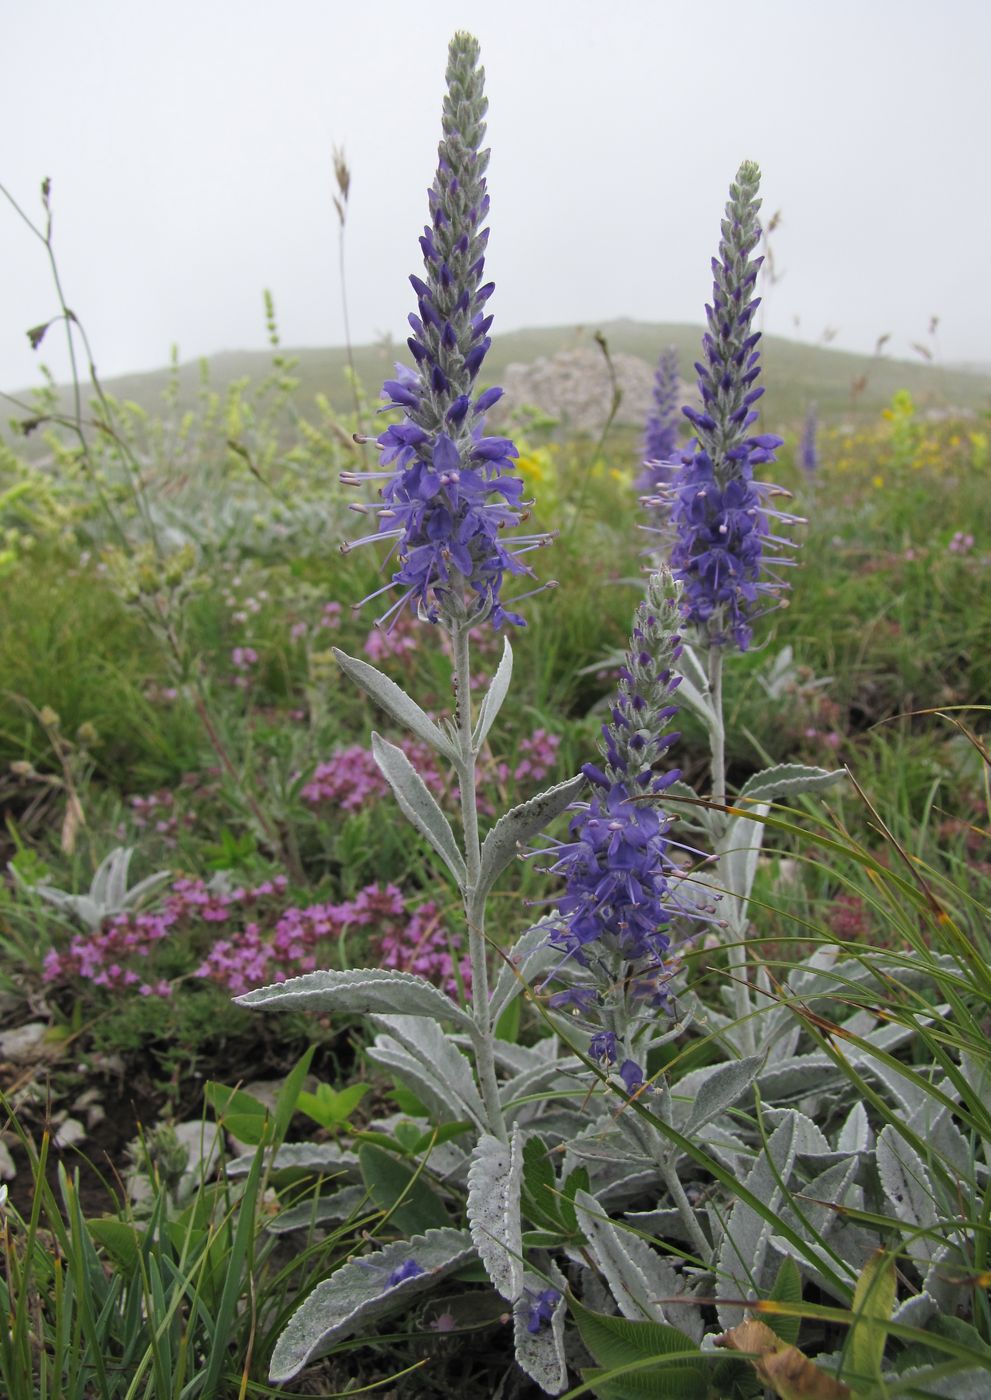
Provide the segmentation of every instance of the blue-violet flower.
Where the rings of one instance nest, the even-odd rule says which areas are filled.
[[[769,608],[783,583],[768,569],[794,561],[769,549],[790,548],[790,542],[770,532],[771,518],[794,524],[796,518],[771,508],[766,502],[781,489],[753,480],[754,467],[772,461],[782,439],[770,434],[750,433],[759,415],[754,406],[764,390],[758,386],[760,333],[750,328],[760,299],[752,295],[762,258],[751,256],[760,239],[758,186],[761,173],[754,162],[743,163],[731,188],[718,254],[712,263],[714,282],[712,305],[705,307],[708,327],[702,341],[704,360],[696,363],[702,409],[683,408],[697,435],[684,454],[672,488],[671,520],[676,533],[671,555],[672,572],[684,585],[683,611],[686,621],[700,630],[709,644],[723,645],[732,640],[742,651],[749,647],[754,619]]]
[[[670,487],[676,468],[674,461],[678,447],[680,380],[677,348],[670,346],[661,353],[654,379],[651,410],[645,422],[642,471],[636,485],[658,525],[667,517],[667,505],[662,494]]]
[[[416,369],[399,366],[382,391],[388,407],[401,409],[404,418],[378,436],[381,471],[342,474],[346,485],[381,480],[382,505],[353,507],[377,517],[376,532],[367,539],[390,539],[398,566],[388,584],[370,597],[398,587],[400,596],[379,622],[399,614],[407,604],[415,604],[424,620],[462,625],[488,617],[496,628],[506,622],[525,625],[520,614],[506,610],[500,597],[504,575],[533,574],[519,556],[549,541],[547,535],[505,537],[505,531],[524,520],[523,481],[511,472],[518,451],[508,438],[485,435],[484,416],[503,392],[493,387],[475,396],[476,379],[490,343],[487,304],[494,286],[483,281],[489,202],[484,174],[490,153],[482,149],[487,105],[478,42],[460,31],[450,43],[437,173],[428,195],[431,221],[420,240],[426,276],[409,279],[418,297],[418,313],[408,317],[414,334],[407,341]]]

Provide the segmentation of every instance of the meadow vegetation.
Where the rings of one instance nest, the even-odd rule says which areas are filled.
[[[710,802],[710,735],[686,705],[671,756],[683,780],[660,797],[695,870],[714,831],[725,846],[709,887],[734,902],[723,816],[763,770],[845,772],[747,808],[753,864],[736,935],[718,913],[673,951],[637,1080],[554,1014],[544,977],[505,957],[562,895],[548,857],[510,860],[487,903],[487,975],[496,982],[495,1057],[518,1132],[472,1117],[476,1081],[447,1109],[415,1063],[424,1048],[385,1006],[249,1011],[231,998],[318,970],[384,969],[418,975],[469,1012],[480,969],[460,896],[423,832],[400,821],[372,727],[403,752],[461,841],[464,780],[422,736],[408,734],[338,666],[333,649],[379,668],[435,720],[452,717],[457,635],[406,612],[377,628],[382,550],[338,548],[357,534],[347,476],[376,466],[363,387],[314,400],[279,341],[270,306],[271,366],[262,379],[188,388],[175,364],[156,408],[85,388],[78,413],[50,382],[13,416],[17,434],[0,453],[0,793],[5,880],[0,886],[0,1191],[0,1389],[13,1400],[353,1393],[649,1396],[982,1396],[990,1383],[991,1011],[988,696],[991,691],[991,414],[964,404],[924,412],[902,386],[869,418],[768,356],[762,430],[785,438],[771,473],[804,523],[785,601],[724,668],[725,782]],[[595,442],[568,436],[537,412],[506,422],[538,530],[555,536],[535,567],[557,584],[526,601],[526,628],[513,629],[513,682],[474,767],[481,826],[594,761],[657,540],[639,496],[641,433],[621,424]],[[336,1278],[353,1308],[285,1361],[294,1313]],[[522,1226],[461,1228],[480,1174],[514,1200]],[[471,617],[470,689],[479,705],[503,652],[498,630]],[[803,416],[812,397],[821,405],[814,462],[802,450]],[[634,1166],[611,1174],[608,1160],[629,1149]],[[407,421],[396,400],[376,429]],[[547,826],[566,841],[567,816]]]

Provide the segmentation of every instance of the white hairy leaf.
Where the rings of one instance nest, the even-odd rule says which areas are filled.
[[[882,1188],[895,1216],[911,1230],[936,1230],[938,1220],[932,1183],[928,1171],[916,1152],[889,1123],[879,1133],[876,1150],[876,1161]],[[906,1247],[914,1259],[929,1261],[938,1247],[936,1239],[918,1236],[908,1241]]]
[[[293,1169],[335,1177],[357,1174],[358,1157],[333,1143],[282,1144],[273,1155],[270,1149],[264,1154],[268,1171]],[[247,1176],[256,1157],[256,1152],[252,1151],[232,1159],[225,1165],[226,1176],[233,1178]]]
[[[445,734],[401,688],[388,677],[366,662],[349,656],[337,648],[333,648],[335,658],[343,671],[383,709],[389,716],[450,760],[455,761],[457,757],[455,749]]]
[[[747,931],[747,909],[764,834],[763,822],[747,817],[733,817],[719,844],[718,881],[731,898],[726,899],[722,909],[734,934],[741,938]],[[763,818],[770,809],[766,803],[756,803],[752,808],[754,816]]]
[[[303,1229],[308,1229],[332,1222],[346,1221],[359,1214],[368,1214],[378,1211],[374,1205],[368,1205],[363,1213],[362,1208],[370,1199],[365,1185],[354,1185],[345,1187],[327,1196],[310,1197],[298,1204],[281,1211],[266,1221],[265,1228],[270,1233],[281,1234]]]
[[[873,1132],[870,1126],[863,1100],[858,1100],[850,1112],[841,1129],[837,1141],[838,1150],[848,1152],[869,1152],[873,1146]]]
[[[552,1261],[548,1266],[547,1273],[555,1289],[561,1295],[553,1309],[550,1322],[542,1324],[535,1332],[530,1332],[531,1304],[548,1286],[542,1277],[528,1272],[524,1274],[524,1292],[514,1305],[514,1339],[516,1360],[521,1368],[548,1395],[558,1395],[566,1388],[568,1379],[564,1348],[564,1327],[566,1308],[564,1298],[565,1280]]]
[[[505,813],[488,832],[481,846],[480,893],[486,893],[500,874],[524,845],[570,806],[587,782],[582,773],[541,793]]]
[[[773,1219],[769,1222],[744,1200],[737,1200],[729,1216],[716,1270],[721,1293],[743,1298],[768,1286],[766,1262],[769,1242],[774,1226],[773,1217],[780,1214],[783,1195],[782,1185],[787,1186],[793,1170],[796,1155],[806,1137],[805,1126],[810,1121],[799,1113],[789,1110],[771,1136],[744,1182],[748,1192],[766,1205]],[[717,1307],[721,1327],[728,1330],[743,1320],[744,1312],[741,1307],[721,1303]]]
[[[673,1089],[676,1105],[676,1125],[680,1116],[678,1109],[687,1107],[676,1103],[678,1099],[692,1099],[683,1125],[678,1126],[682,1135],[690,1137],[705,1124],[736,1103],[753,1082],[761,1068],[765,1057],[759,1055],[692,1072],[677,1083]]]
[[[391,787],[400,809],[415,828],[425,837],[453,874],[460,890],[464,891],[467,881],[467,872],[464,859],[456,843],[450,824],[423,780],[402,750],[373,731],[372,736],[372,751],[376,762]]]
[[[237,1004],[253,1009],[273,1008],[322,1012],[348,1012],[357,1014],[392,1013],[449,1021],[464,1028],[472,1025],[470,1017],[444,993],[425,979],[414,974],[388,969],[368,968],[343,971],[319,970],[244,993],[234,998]]]
[[[673,1266],[630,1230],[624,1230],[605,1218],[601,1203],[584,1190],[575,1194],[575,1205],[579,1226],[592,1247],[596,1261],[609,1286],[617,1305],[624,1316],[634,1321],[649,1320],[664,1323],[669,1322],[658,1299],[673,1297],[681,1288]]]
[[[746,782],[734,801],[742,806],[796,796],[805,792],[820,790],[830,787],[846,777],[846,770],[827,770],[817,767],[799,764],[788,763],[776,765],[750,777]]]
[[[386,1315],[405,1309],[417,1296],[431,1289],[438,1280],[466,1265],[475,1254],[468,1232],[451,1228],[431,1230],[410,1240],[393,1242],[380,1251],[345,1264],[328,1279],[317,1286],[291,1318],[275,1345],[270,1368],[270,1379],[277,1384],[290,1380],[310,1361],[324,1354],[336,1343]],[[389,1275],[409,1260],[414,1260],[422,1272],[388,1287]]]
[[[480,750],[503,704],[511,681],[513,665],[513,654],[508,638],[504,637],[503,653],[496,671],[482,700],[476,725],[472,738],[472,747],[476,754]]]
[[[376,1026],[380,1027],[419,1063],[424,1073],[441,1094],[461,1110],[453,1114],[454,1118],[470,1117],[479,1127],[486,1127],[487,1118],[477,1087],[470,1062],[435,1022],[404,1015],[377,1015],[372,1018]]]
[[[523,1286],[523,1253],[520,1197],[522,1180],[522,1145],[519,1128],[514,1128],[508,1144],[489,1134],[482,1135],[476,1146],[468,1176],[467,1216],[473,1242],[495,1290],[510,1303],[520,1298]]]
[[[441,1123],[455,1122],[467,1115],[454,1097],[450,1095],[439,1076],[424,1067],[421,1061],[409,1053],[390,1036],[379,1036],[366,1052],[369,1059],[391,1070],[401,1083],[405,1085],[424,1106],[432,1120]]]

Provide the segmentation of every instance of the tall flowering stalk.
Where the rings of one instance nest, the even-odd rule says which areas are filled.
[[[691,932],[714,915],[711,899],[688,879],[672,857],[671,820],[659,807],[658,799],[681,775],[667,766],[668,751],[680,735],[670,727],[679,709],[672,701],[682,678],[675,669],[681,655],[679,589],[665,567],[650,577],[645,599],[638,608],[617,692],[601,732],[601,764],[585,764],[584,773],[595,788],[589,801],[579,806],[569,828],[570,841],[552,843],[549,872],[564,879],[565,890],[550,921],[549,943],[562,955],[549,980],[550,1008],[569,1011],[577,1024],[589,1034],[588,1054],[616,1073],[629,1094],[644,1084],[647,1048],[665,1037],[657,1035],[658,1011],[668,1003],[668,985],[678,960],[671,952],[675,927],[686,924]],[[666,1152],[652,1139],[644,1145],[653,1153],[700,1255],[708,1259],[709,1245],[699,1228]]]
[[[673,463],[678,447],[680,380],[677,348],[670,346],[661,353],[654,379],[651,408],[646,420],[644,430],[642,471],[637,481],[637,487],[657,525],[663,524],[669,513],[664,497],[669,491],[676,468]]]
[[[428,195],[430,220],[420,239],[425,274],[409,279],[418,298],[408,342],[415,368],[399,367],[382,391],[389,408],[402,410],[402,418],[378,435],[379,470],[344,475],[346,484],[380,483],[380,503],[353,507],[376,518],[375,532],[359,542],[389,540],[392,577],[375,595],[395,590],[399,594],[378,622],[391,625],[407,606],[450,632],[457,706],[454,725],[442,732],[417,709],[413,729],[448,758],[456,771],[461,803],[463,854],[419,775],[395,747],[375,738],[374,754],[405,812],[448,864],[462,891],[468,933],[474,1052],[490,1133],[506,1137],[495,1069],[485,935],[485,898],[492,881],[491,861],[483,862],[477,803],[477,756],[499,702],[486,701],[477,730],[473,719],[470,686],[469,629],[480,623],[525,625],[522,615],[506,606],[502,590],[506,576],[533,574],[520,556],[550,541],[548,535],[508,535],[526,516],[522,479],[511,472],[518,452],[509,438],[485,434],[485,414],[503,393],[496,387],[476,394],[476,381],[490,343],[487,305],[494,288],[484,277],[489,201],[485,176],[489,153],[482,147],[487,106],[477,40],[459,32],[450,43],[437,172]],[[415,706],[405,696],[398,708],[385,678],[369,680],[371,668],[338,654],[342,667],[407,725]],[[507,644],[503,668],[507,685],[512,656]]]
[[[752,431],[759,417],[755,405],[765,390],[758,385],[760,332],[751,328],[760,299],[753,293],[762,258],[754,254],[760,239],[759,166],[744,161],[731,187],[717,257],[711,261],[714,280],[712,303],[706,307],[707,330],[702,339],[703,359],[695,364],[703,408],[683,408],[697,436],[683,455],[672,489],[672,571],[684,588],[683,615],[708,652],[709,685],[718,724],[713,730],[713,796],[725,797],[725,769],[721,695],[723,651],[732,642],[743,652],[750,645],[753,621],[773,605],[784,584],[773,570],[794,561],[785,552],[791,542],[772,532],[771,521],[794,523],[796,518],[769,506],[768,499],[784,492],[754,478],[754,468],[772,461],[782,438]]]
[[[711,644],[723,646],[731,641],[745,651],[751,639],[753,619],[770,606],[782,586],[772,568],[793,561],[777,552],[789,543],[771,532],[771,519],[792,520],[766,503],[779,489],[754,480],[754,467],[772,461],[783,439],[771,434],[751,433],[759,414],[754,406],[765,390],[758,385],[760,332],[751,329],[759,299],[752,294],[763,258],[752,255],[759,242],[759,169],[754,162],[744,162],[730,191],[718,254],[712,263],[714,280],[712,304],[706,307],[708,329],[702,338],[703,360],[696,363],[702,409],[683,408],[696,433],[675,481],[672,515],[677,534],[672,553],[672,570],[685,586],[684,616]]]
[[[479,44],[470,34],[458,33],[450,44],[437,173],[428,195],[430,221],[420,238],[425,276],[409,278],[418,300],[408,343],[416,369],[397,366],[397,377],[386,381],[382,391],[388,407],[401,409],[404,418],[378,435],[380,471],[343,474],[346,485],[381,481],[382,505],[352,507],[376,515],[376,532],[365,539],[390,539],[398,566],[382,592],[398,589],[399,595],[380,623],[414,603],[425,620],[445,623],[454,631],[488,618],[496,628],[507,622],[523,626],[522,616],[505,608],[501,595],[504,576],[532,573],[519,556],[548,541],[545,535],[507,538],[506,532],[524,519],[523,480],[511,473],[517,450],[508,438],[485,435],[485,414],[503,394],[495,387],[475,396],[476,381],[490,343],[487,305],[495,284],[483,281],[488,230],[483,225],[490,208],[485,176],[490,152],[481,148],[485,132],[484,69],[478,66]]]

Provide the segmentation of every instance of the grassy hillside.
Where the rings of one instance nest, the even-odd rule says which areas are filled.
[[[915,362],[864,356],[769,336],[763,341],[766,393],[766,427],[793,425],[814,400],[825,423],[873,417],[897,389],[909,389],[920,408],[960,408],[979,412],[991,406],[991,379],[987,375]],[[593,345],[597,330],[605,336],[610,352],[636,355],[652,366],[664,345],[677,345],[685,378],[693,377],[692,363],[699,354],[701,327],[681,324],[652,324],[621,320],[604,324],[527,329],[496,335],[486,363],[487,381],[498,384],[507,364],[530,362],[580,344]],[[335,408],[345,413],[353,401],[346,376],[347,354],[344,347],[287,349],[282,352],[296,361],[297,402],[304,411],[317,393],[324,393]],[[239,379],[262,380],[272,369],[269,351],[230,351],[213,355],[207,362],[211,385],[218,390]],[[404,346],[385,341],[353,349],[355,368],[368,396],[373,399],[396,358],[409,358]],[[169,372],[164,369],[108,380],[105,387],[118,398],[133,400],[151,413],[157,412]],[[201,363],[189,362],[179,369],[180,403],[191,402],[201,381]],[[865,380],[859,393],[852,387]]]

